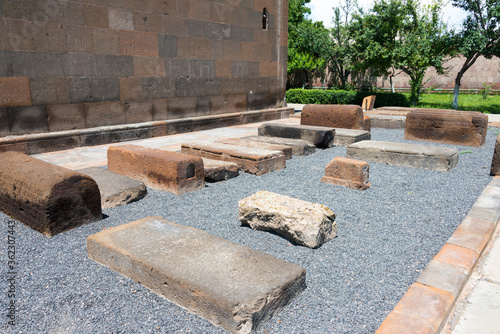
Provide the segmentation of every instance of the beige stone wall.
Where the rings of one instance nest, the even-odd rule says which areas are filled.
[[[461,89],[473,89],[478,90],[483,87],[483,83],[494,84],[492,89],[496,90],[500,90],[500,58],[494,56],[491,60],[480,57],[475,63],[464,75],[461,81]],[[439,89],[453,89],[455,78],[465,60],[463,57],[450,59],[445,66],[450,68],[446,75],[438,75],[434,69],[427,70],[424,80],[431,79],[425,83],[425,87],[435,87]],[[401,88],[410,88],[408,83],[409,77],[403,73],[394,78],[394,85],[396,89]],[[378,78],[377,87],[390,88],[389,80],[383,80],[383,78]]]
[[[0,1],[0,136],[86,128],[101,126],[214,115],[282,106],[285,92],[288,4],[286,0],[6,0]],[[263,9],[267,10],[267,28],[263,29]]]

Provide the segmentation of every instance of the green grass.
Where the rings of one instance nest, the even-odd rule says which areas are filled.
[[[459,94],[458,103],[458,110],[480,111],[484,113],[500,114],[500,95],[491,95],[484,101],[481,94]],[[434,94],[423,94],[417,107],[422,108],[452,109],[453,94]],[[409,98],[409,92],[404,94]]]

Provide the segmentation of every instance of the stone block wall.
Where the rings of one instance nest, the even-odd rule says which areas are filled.
[[[201,116],[207,116],[283,106],[286,78],[288,1],[281,0],[0,0],[0,136],[38,133]]]

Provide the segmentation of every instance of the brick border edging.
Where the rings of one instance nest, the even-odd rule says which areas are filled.
[[[156,137],[188,132],[205,130],[217,128],[287,118],[294,112],[293,108],[284,107],[240,112],[235,113],[206,116],[192,117],[179,119],[107,126],[92,128],[34,134],[15,136],[0,137],[0,152],[9,151],[16,151],[30,155],[69,149],[86,146],[90,146]]]
[[[375,334],[400,333],[438,333],[444,326],[449,314],[475,268],[495,229],[500,217],[500,177],[494,177],[485,188],[461,224],[438,253],[431,261],[379,327]]]

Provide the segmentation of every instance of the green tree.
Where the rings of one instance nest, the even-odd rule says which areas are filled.
[[[480,56],[490,59],[494,56],[500,56],[500,1],[496,0],[452,0],[453,6],[460,8],[468,12],[468,16],[463,23],[462,30],[455,35],[455,43],[457,52],[465,57],[465,60],[455,79],[455,83],[452,108],[458,109],[458,99],[461,80],[466,71],[473,65]]]
[[[440,17],[442,4],[437,0],[427,6],[423,6],[416,0],[378,0],[366,15],[355,15],[351,28],[353,42],[352,55],[357,61],[356,69],[372,69],[377,75],[386,75],[391,78],[399,71],[406,73],[410,79],[411,94],[410,101],[412,105],[416,105],[422,92],[424,75],[427,68],[434,67],[439,74],[443,74],[445,70],[443,64],[450,51],[449,37],[447,33],[446,27]]]
[[[310,9],[305,6],[311,0],[289,0],[289,6],[288,35],[288,56],[287,79],[287,88],[292,87],[299,87],[311,82],[314,76],[324,76],[325,62],[315,50],[311,48],[311,42],[307,39],[320,33],[325,29],[321,22],[313,22],[305,17],[310,13]]]

